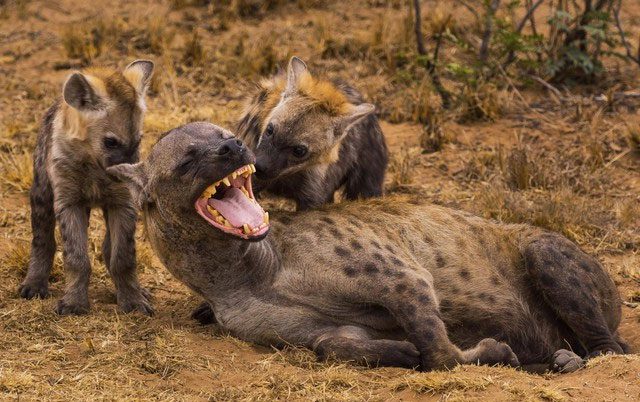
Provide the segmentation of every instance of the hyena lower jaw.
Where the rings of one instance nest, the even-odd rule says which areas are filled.
[[[208,186],[195,203],[195,209],[208,223],[225,233],[245,239],[258,240],[264,237],[269,229],[269,216],[257,202],[254,196],[251,183],[251,174],[255,171],[255,167],[252,163],[238,169],[222,179]]]

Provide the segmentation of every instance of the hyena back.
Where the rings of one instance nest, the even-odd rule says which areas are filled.
[[[121,72],[109,69],[90,69],[72,74],[64,84],[62,100],[57,101],[46,113],[38,137],[34,155],[34,179],[30,194],[32,231],[33,235],[31,253],[27,275],[20,287],[20,295],[25,298],[48,296],[48,282],[56,248],[54,231],[57,220],[61,232],[66,282],[65,292],[56,309],[59,314],[81,314],[89,311],[88,286],[91,267],[87,249],[89,213],[92,207],[101,207],[107,228],[102,250],[105,263],[115,283],[119,307],[124,311],[137,310],[149,315],[153,311],[138,283],[135,271],[135,223],[137,214],[134,202],[126,185],[113,180],[104,170],[109,166],[137,161],[144,107],[144,95],[153,71],[153,63],[144,59],[133,62]]]
[[[237,135],[257,154],[257,190],[265,189],[275,194],[295,200],[299,209],[310,209],[332,201],[335,191],[343,187],[345,199],[369,198],[382,195],[385,170],[388,162],[388,150],[372,104],[365,103],[359,92],[342,81],[331,82],[313,77],[302,60],[292,57],[285,76],[281,74],[261,82],[257,92],[252,97],[237,127]]]

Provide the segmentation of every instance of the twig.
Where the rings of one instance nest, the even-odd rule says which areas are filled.
[[[562,100],[562,95],[560,91],[552,85],[543,79],[539,77],[534,75],[530,75],[531,78],[542,85],[549,90],[556,96],[558,100]]]
[[[633,56],[630,47],[630,45],[626,39],[626,36],[621,24],[620,20],[620,16],[621,4],[622,0],[618,0],[616,7],[614,9],[614,17],[615,21],[622,43],[625,48],[626,52],[628,58],[636,63],[640,66],[640,54],[636,57]]]
[[[425,68],[430,77],[432,82],[441,99],[443,109],[450,109],[452,102],[451,95],[444,87],[440,79],[436,69],[437,65],[436,64],[442,35],[440,33],[436,46],[433,59],[429,59],[424,43],[421,26],[421,15],[420,0],[414,0],[413,3],[415,20],[414,25],[418,53],[426,59],[425,64]]]
[[[516,28],[515,32],[519,34],[521,33],[528,20],[531,20],[532,27],[535,32],[535,25],[533,17],[535,11],[545,0],[539,0],[531,6],[527,11],[525,15]],[[516,59],[514,50],[511,50],[508,55],[506,60],[501,67],[506,70],[507,67]]]
[[[488,56],[488,51],[492,34],[493,34],[493,19],[500,4],[501,0],[492,0],[486,15],[485,20],[485,27],[482,41],[478,57],[481,62],[485,63]]]

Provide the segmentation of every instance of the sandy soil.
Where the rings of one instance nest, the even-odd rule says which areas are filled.
[[[121,38],[107,43],[93,62],[122,66],[136,57],[154,58],[159,71],[150,95],[144,144],[145,151],[164,130],[187,121],[208,120],[229,126],[235,117],[248,81],[257,79],[264,72],[252,62],[263,55],[258,46],[272,46],[275,59],[280,63],[293,53],[303,56],[315,70],[353,80],[380,107],[384,131],[394,159],[388,178],[388,191],[418,193],[426,200],[506,221],[526,221],[559,229],[601,260],[614,278],[625,303],[620,332],[636,351],[640,350],[640,211],[640,156],[627,150],[623,136],[628,127],[640,127],[633,100],[596,116],[598,88],[576,88],[562,105],[556,104],[541,87],[521,88],[521,97],[508,94],[506,111],[494,121],[463,123],[447,117],[441,124],[449,140],[438,153],[419,153],[422,126],[412,121],[387,72],[381,73],[367,61],[355,62],[339,56],[320,57],[327,45],[321,43],[376,28],[377,21],[401,21],[406,11],[367,1],[333,3],[328,8],[286,5],[251,18],[226,20],[206,7],[178,7],[182,2],[121,1],[92,3],[63,0],[8,2],[0,20],[0,152],[2,164],[0,218],[0,400],[274,400],[565,400],[640,401],[640,355],[608,356],[590,361],[587,368],[571,374],[531,374],[511,368],[464,366],[447,372],[417,373],[400,369],[368,369],[337,363],[317,363],[311,352],[294,348],[278,351],[252,345],[228,336],[215,326],[201,327],[188,317],[200,300],[169,275],[153,255],[140,227],[138,237],[140,280],[153,294],[156,316],[123,315],[117,311],[112,286],[98,253],[103,231],[99,214],[92,214],[90,247],[94,270],[90,292],[92,311],[87,317],[58,317],[52,310],[64,287],[60,255],[56,257],[49,300],[20,300],[16,291],[26,269],[30,238],[28,195],[30,155],[40,117],[58,93],[65,75],[82,61],[69,56],[62,44],[68,29],[96,28],[96,20],[110,26],[101,33]],[[508,188],[505,162],[514,149],[525,149],[543,183],[518,192]],[[201,63],[180,62],[196,28],[206,54]],[[157,32],[157,20],[164,29],[157,37],[170,38],[161,53],[150,51],[148,32]],[[637,35],[640,30],[640,5],[630,5],[623,19]],[[601,145],[604,163],[589,169],[575,161],[592,157],[591,144]],[[637,89],[637,74],[635,75],[623,90]],[[566,177],[569,188],[554,185],[554,179]],[[242,42],[244,47],[231,57],[228,50]],[[408,178],[401,179],[402,163],[408,166]],[[409,101],[414,94],[414,83],[406,91]],[[282,202],[266,201],[266,206],[281,207]],[[276,39],[265,38],[264,32],[273,32]],[[247,74],[246,81],[231,72]],[[632,68],[622,65],[624,74]]]

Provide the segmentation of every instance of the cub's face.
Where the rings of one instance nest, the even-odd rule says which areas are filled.
[[[80,141],[88,145],[87,149],[104,168],[123,163],[133,163],[138,161],[143,117],[145,112],[144,95],[153,70],[153,62],[140,60],[132,63],[122,72],[107,70],[90,70],[85,73],[78,72],[71,75],[66,82],[63,90],[65,134],[71,139]]]

